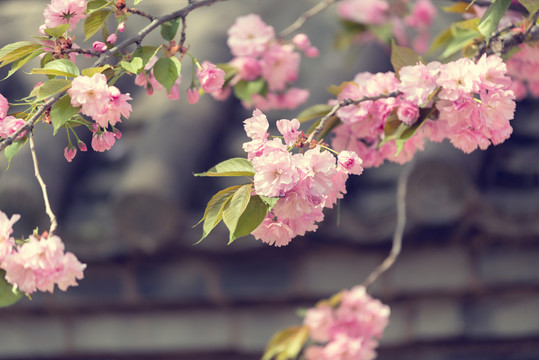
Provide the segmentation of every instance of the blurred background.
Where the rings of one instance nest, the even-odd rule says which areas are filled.
[[[62,155],[68,139],[63,131],[52,137],[52,128],[40,123],[36,128],[36,146],[41,167],[59,223],[58,234],[87,267],[80,286],[20,300],[15,306],[0,309],[0,359],[171,359],[238,360],[259,358],[267,341],[278,329],[302,323],[296,312],[340,290],[361,283],[389,252],[396,219],[395,202],[396,183],[402,167],[391,163],[366,171],[360,177],[348,179],[348,193],[337,211],[326,211],[326,218],[317,231],[282,248],[269,247],[251,237],[240,238],[227,247],[228,233],[221,224],[202,244],[195,245],[203,230],[191,227],[198,222],[211,195],[235,182],[191,176],[233,156],[245,156],[240,146],[246,139],[241,122],[251,114],[234,99],[218,103],[207,95],[196,105],[187,105],[185,92],[191,77],[190,61],[184,61],[182,99],[170,101],[161,92],[148,96],[127,77],[115,85],[134,97],[132,117],[119,126],[124,135],[108,153],[80,152],[69,165]],[[379,349],[379,359],[420,360],[539,359],[539,114],[538,103],[528,100],[518,103],[513,136],[502,145],[466,155],[447,143],[431,144],[417,156],[409,181],[407,197],[407,222],[402,253],[395,265],[369,289],[372,294],[391,306],[391,319]],[[302,59],[299,86],[311,89],[310,101],[296,111],[268,111],[270,121],[292,118],[309,105],[326,102],[332,97],[324,88],[351,79],[358,71],[391,71],[386,52],[375,44],[345,51],[334,50],[334,35],[340,30],[334,6],[309,21],[300,31],[307,33],[323,55],[314,59]],[[226,31],[238,16],[256,12],[279,32],[318,1],[263,1],[233,0],[195,11],[187,17],[187,44],[200,61],[225,62],[232,58],[226,44]],[[7,172],[5,159],[0,160],[0,209],[9,215],[19,213],[23,218],[14,226],[14,236],[28,235],[34,228],[49,229],[40,192],[27,149],[16,156]],[[47,1],[5,0],[0,2],[0,46],[37,35]],[[0,83],[0,92],[11,101],[24,97],[39,79],[20,73]],[[145,0],[139,7],[158,16],[183,6],[187,1]],[[131,16],[126,31],[135,32],[148,21]],[[162,42],[155,33],[142,43]],[[89,146],[88,133],[82,136]]]

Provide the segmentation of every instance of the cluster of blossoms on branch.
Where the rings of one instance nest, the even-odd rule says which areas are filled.
[[[6,138],[14,133],[22,127],[25,123],[24,119],[17,118],[11,115],[8,115],[9,108],[9,104],[7,99],[0,93],[0,138]],[[18,140],[22,138],[26,135],[25,131],[18,136]]]
[[[77,280],[83,279],[83,271],[87,265],[81,263],[72,253],[64,251],[64,245],[60,237],[53,235],[49,236],[45,234],[40,237],[35,233],[24,240],[18,241],[11,236],[13,224],[20,219],[20,215],[14,215],[9,219],[5,213],[0,211],[0,269],[5,271],[5,279],[17,290],[28,295],[38,291],[48,291],[52,293],[56,284],[60,290],[65,291],[68,287],[77,285]]]
[[[423,149],[425,139],[435,142],[439,142],[446,138],[456,147],[469,154],[478,147],[484,151],[491,143],[497,145],[508,139],[513,130],[509,122],[513,117],[515,108],[514,93],[510,90],[511,79],[507,74],[507,67],[500,57],[483,55],[477,62],[464,58],[444,64],[433,62],[402,67],[398,73],[398,77],[392,72],[374,74],[362,73],[356,75],[353,82],[347,83],[338,94],[336,102],[348,99],[359,99],[370,96],[387,95],[389,97],[373,101],[369,100],[361,102],[357,105],[348,105],[338,110],[337,115],[343,123],[335,129],[335,137],[331,143],[337,151],[347,149],[355,151],[364,161],[364,167],[377,167],[387,160],[403,163],[409,161],[418,149]],[[402,140],[393,138],[398,129],[409,132],[409,137],[403,145]],[[402,132],[396,135],[402,136]]]
[[[373,360],[376,356],[377,339],[382,337],[384,331],[389,321],[390,310],[388,306],[383,304],[378,300],[371,297],[363,286],[358,286],[349,290],[341,291],[341,299],[338,306],[333,306],[327,302],[322,302],[317,306],[308,310],[304,319],[304,325],[308,326],[310,338],[316,343],[305,348],[305,356],[307,360]]]

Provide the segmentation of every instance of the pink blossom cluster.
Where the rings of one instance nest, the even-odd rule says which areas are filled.
[[[517,101],[523,99],[529,94],[535,98],[539,98],[539,45],[520,44],[520,50],[511,57],[507,62],[508,73],[510,74],[513,80],[512,89],[514,90]]]
[[[263,110],[270,109],[293,109],[305,102],[309,94],[306,89],[301,89],[291,86],[298,78],[300,59],[299,50],[309,57],[315,57],[319,55],[318,49],[312,45],[305,34],[297,34],[290,43],[277,40],[274,28],[266,24],[256,13],[238,17],[228,31],[228,38],[227,43],[234,57],[229,64],[237,70],[237,74],[228,85],[233,86],[242,81],[250,82],[262,79],[267,86],[263,91],[252,95],[250,101],[244,102],[244,106],[249,107],[253,106]]]
[[[307,360],[373,360],[376,356],[377,338],[381,338],[389,320],[390,310],[388,306],[371,297],[363,286],[358,286],[343,292],[341,301],[337,307],[333,307],[328,304],[323,304],[308,310],[304,320],[304,325],[308,326],[311,339],[316,343],[305,350],[305,356]]]
[[[64,245],[60,237],[54,235],[38,238],[33,235],[19,245],[11,235],[13,224],[21,217],[15,214],[9,219],[5,213],[0,211],[0,268],[5,271],[5,279],[20,291],[28,295],[38,290],[53,292],[55,284],[64,292],[68,286],[77,286],[77,280],[83,279],[83,271],[87,265],[81,263],[72,253],[64,251]]]
[[[6,138],[11,135],[20,129],[26,122],[22,119],[17,118],[8,114],[9,108],[9,104],[6,98],[0,93],[0,138]],[[17,139],[23,138],[26,134],[25,131],[18,135]]]
[[[343,107],[336,113],[343,123],[335,131],[335,137],[332,142],[334,149],[339,150],[349,149],[356,152],[363,159],[365,167],[379,166],[386,160],[402,163],[409,161],[417,150],[423,150],[425,139],[438,142],[446,138],[456,147],[467,153],[479,148],[485,150],[491,143],[496,145],[506,140],[512,132],[509,121],[513,118],[515,107],[514,94],[511,88],[511,80],[507,73],[507,68],[500,57],[494,55],[488,56],[484,55],[476,63],[466,57],[446,64],[435,62],[402,67],[399,72],[399,80],[393,72],[375,74],[361,73],[356,76],[353,82],[347,84],[338,95],[338,101],[349,99],[359,99],[365,96],[385,95],[395,92],[400,95],[395,98],[385,98],[374,101],[364,101],[358,104]],[[397,148],[394,140],[384,142],[387,121],[400,122],[410,126],[419,120],[421,111],[424,113],[423,122],[412,136],[406,142],[401,152],[395,157]],[[437,118],[428,115],[438,113]]]
[[[92,148],[96,151],[101,151],[109,150],[113,145],[116,139],[122,136],[115,127],[116,123],[121,122],[121,117],[129,118],[132,108],[128,101],[132,99],[129,94],[122,94],[119,89],[114,86],[108,86],[106,76],[102,74],[98,73],[91,77],[85,76],[79,76],[74,79],[68,93],[71,98],[71,105],[75,107],[80,107],[80,112],[85,115],[90,116],[96,123],[93,129]],[[112,128],[112,132],[107,130],[110,124]],[[67,154],[65,158],[69,160]]]
[[[408,46],[409,38],[412,40],[410,46],[416,51],[421,53],[426,52],[431,31],[430,28],[437,13],[436,7],[428,0],[401,1],[399,0],[373,0],[369,1],[361,0],[345,0],[339,3],[337,10],[338,14],[342,19],[369,26],[376,26],[388,23],[392,25],[392,34],[400,46]],[[371,39],[374,37],[362,35],[359,40]]]
[[[45,24],[41,27],[49,28],[53,28],[63,24],[69,24],[69,30],[73,31],[80,20],[87,16],[85,14],[87,4],[87,0],[51,0],[51,3],[47,5],[43,12],[43,15],[45,19]]]
[[[153,67],[158,60],[158,57],[153,57],[145,66],[143,71],[135,77],[135,84],[145,88],[148,95],[152,95],[156,91],[166,91],[165,87],[160,83],[156,79],[153,72]],[[177,79],[174,84],[168,92],[167,90],[167,97],[172,100],[178,100],[180,96],[179,86],[181,82],[181,74]]]
[[[267,197],[279,197],[277,202],[260,225],[251,233],[258,239],[271,245],[280,246],[287,245],[296,235],[304,235],[306,231],[315,231],[317,227],[316,223],[324,219],[323,208],[331,206],[346,193],[345,183],[349,174],[362,174],[362,161],[354,152],[342,151],[337,158],[328,150],[324,150],[318,145],[306,151],[293,154],[291,150],[297,142],[301,142],[303,133],[298,130],[300,125],[298,119],[277,121],[277,127],[284,140],[277,138],[269,139],[267,117],[257,108],[252,117],[244,121],[245,131],[252,141],[244,143],[243,147],[252,163],[255,172],[254,179],[254,189],[256,194]]]

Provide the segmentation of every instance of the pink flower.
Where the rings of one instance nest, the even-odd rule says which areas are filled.
[[[212,93],[221,90],[224,84],[225,80],[225,72],[212,63],[206,61],[202,63],[202,68],[198,74],[202,89],[207,93]]]
[[[255,190],[257,194],[270,197],[278,197],[283,196],[296,185],[299,180],[299,176],[298,169],[293,165],[292,156],[286,149],[271,149],[270,151],[252,159],[252,163],[255,170],[254,181]]]
[[[75,147],[69,146],[64,148],[64,156],[68,162],[71,162],[75,156],[77,151],[77,150]]]
[[[304,319],[304,324],[308,326],[311,338],[316,341],[321,343],[327,342],[330,338],[330,329],[334,324],[335,321],[333,309],[328,305],[324,305],[308,309]]]
[[[98,114],[94,114],[92,117],[101,127],[106,128],[109,124],[113,126],[118,122],[121,122],[121,116],[125,117],[126,119],[129,118],[132,107],[127,101],[132,99],[129,94],[123,94],[114,86],[109,86],[109,99],[102,104],[103,108],[102,113]]]
[[[337,9],[338,15],[345,19],[364,24],[380,24],[385,22],[387,18],[387,12],[389,8],[389,4],[384,0],[372,0],[368,1],[360,0],[345,0],[340,3]]]
[[[310,57],[315,57],[319,56],[319,51],[316,47],[312,46],[306,34],[301,33],[296,35],[293,38],[291,42],[307,56]]]
[[[339,168],[346,173],[351,173],[356,175],[360,175],[363,171],[362,163],[362,159],[354,152],[344,150],[339,153],[338,158],[338,164]]]
[[[195,87],[196,88],[191,88],[187,89],[187,99],[189,104],[195,104],[199,101],[200,95],[199,90]]]
[[[91,77],[85,76],[79,76],[73,79],[71,88],[67,90],[71,98],[71,105],[75,107],[81,106],[81,112],[86,115],[93,117],[101,114],[106,111],[106,106],[110,97],[110,93],[105,75],[98,73]]]
[[[253,117],[249,118],[244,121],[244,128],[248,137],[254,140],[257,139],[267,139],[268,135],[269,135],[267,131],[269,127],[269,124],[267,118],[258,108],[253,111]]]
[[[113,33],[111,34],[107,37],[106,42],[112,45],[113,44],[117,41],[118,38],[116,33]]]
[[[86,0],[51,0],[51,3],[47,6],[43,12],[43,16],[45,17],[45,24],[47,28],[53,28],[62,24],[68,23],[70,24],[69,29],[70,31],[74,30],[77,23],[86,16],[84,13],[86,9]]]
[[[276,124],[279,131],[283,136],[285,142],[287,146],[292,146],[296,142],[297,138],[300,134],[298,130],[300,126],[300,122],[296,119],[290,120],[283,119],[276,122]]]
[[[270,41],[274,39],[275,33],[273,27],[265,24],[259,16],[255,14],[249,14],[249,15],[238,17],[233,25],[228,31],[228,38],[227,43],[233,55],[238,57],[243,56],[247,56],[256,57],[262,54],[268,45]]]
[[[91,143],[92,147],[95,151],[102,152],[107,151],[105,150],[110,150],[114,144],[116,140],[116,139],[113,133],[109,132],[105,132],[100,134],[96,133],[92,136],[92,140]]]
[[[445,99],[453,101],[467,94],[479,91],[480,75],[476,64],[468,58],[461,58],[459,59],[440,66],[440,74],[437,80],[437,85],[442,87],[442,90],[439,95],[440,99]]]
[[[263,221],[252,233],[255,237],[265,243],[279,247],[286,245],[290,242],[294,234],[292,230],[289,226],[284,223],[275,221],[271,217],[270,212],[267,217]]]
[[[261,64],[263,78],[266,80],[271,91],[280,91],[285,89],[287,83],[293,82],[297,80],[299,68],[300,57],[299,53],[295,52],[292,45],[286,45],[274,44],[262,55]]]
[[[436,16],[437,12],[436,7],[434,7],[430,0],[419,0],[415,2],[411,15],[410,13],[405,19],[407,25],[414,28],[426,27],[430,25]]]
[[[16,222],[20,219],[20,215],[16,214],[12,215],[9,219],[4,212],[0,211],[0,266],[5,256],[11,253],[14,246],[15,246],[15,242],[11,235],[13,231],[12,228],[15,222]]]
[[[2,119],[0,117],[0,138],[6,138],[11,135],[15,133],[26,124],[25,120],[17,118],[13,116],[9,115]],[[24,131],[16,137],[17,140],[22,139],[26,135],[26,131]]]
[[[118,29],[119,32],[124,32],[125,30],[125,22],[120,22],[117,29]]]
[[[5,118],[7,115],[9,108],[9,104],[6,98],[1,94],[0,95],[0,120]]]
[[[79,147],[80,151],[85,152],[87,151],[87,147],[85,143],[83,141],[79,140],[77,143],[78,147]]]
[[[401,121],[407,125],[412,125],[418,120],[419,116],[419,110],[418,106],[413,103],[405,101],[401,101],[397,109],[397,115],[400,121]]]
[[[404,93],[404,98],[409,101],[419,106],[426,105],[429,101],[429,97],[435,90],[438,86],[436,82],[441,64],[438,62],[432,62],[427,65],[420,63],[414,66],[404,66],[399,70],[400,83],[397,88]]]
[[[107,46],[105,43],[99,41],[95,41],[92,46],[95,51],[102,52],[106,51],[108,47]]]
[[[241,80],[252,81],[257,79],[261,74],[262,69],[260,64],[258,60],[252,57],[236,57],[229,63],[233,66],[238,69],[238,75]]]

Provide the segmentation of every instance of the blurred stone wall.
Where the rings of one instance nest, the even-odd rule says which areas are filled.
[[[158,93],[150,97],[132,85],[132,79],[124,79],[116,85],[134,96],[134,115],[120,126],[124,136],[108,153],[81,152],[70,165],[61,156],[67,141],[64,133],[51,137],[51,130],[42,124],[36,127],[36,144],[53,206],[59,217],[59,232],[69,249],[88,265],[83,282],[64,293],[38,294],[0,312],[0,359],[168,359],[237,360],[258,358],[273,332],[301,321],[295,311],[339,290],[360,283],[388,253],[395,224],[395,189],[401,166],[390,164],[366,171],[362,176],[349,180],[349,192],[338,211],[326,211],[326,220],[318,231],[283,248],[268,247],[247,236],[226,247],[227,231],[221,226],[201,244],[193,246],[201,235],[201,228],[190,228],[198,221],[211,194],[229,185],[225,180],[195,178],[191,175],[231,156],[242,156],[241,143],[246,140],[240,123],[250,115],[235,100],[219,103],[207,97],[195,106],[188,106],[184,96],[175,102]],[[466,156],[448,144],[431,144],[417,157],[408,187],[407,221],[403,251],[394,267],[371,287],[372,294],[391,306],[391,322],[381,343],[379,359],[449,360],[454,359],[524,360],[539,358],[539,189],[537,103],[525,101],[518,106],[512,139],[500,146]],[[338,52],[332,51],[332,39],[338,28],[333,8],[306,23],[304,30],[323,54],[319,59],[302,59],[300,85],[313,90],[309,105],[329,100],[325,87],[351,79],[358,71],[386,71],[391,68],[382,50],[372,45],[360,51]],[[236,17],[255,11],[279,31],[294,21],[297,16],[318,1],[261,1],[233,0],[194,12],[188,19],[188,44],[200,60],[226,61],[231,57],[225,45],[226,31]],[[23,215],[15,227],[15,235],[28,234],[38,223],[42,230],[48,226],[28,152],[17,155],[8,172],[0,162],[0,210]],[[0,45],[36,35],[46,1],[0,1]],[[28,77],[16,75],[0,84],[0,92],[12,100],[22,96],[34,85]],[[153,14],[162,14],[185,3],[173,0],[146,0],[140,5]],[[298,112],[271,112],[270,119],[291,118]],[[184,64],[184,85],[189,83],[191,69],[187,60]]]

